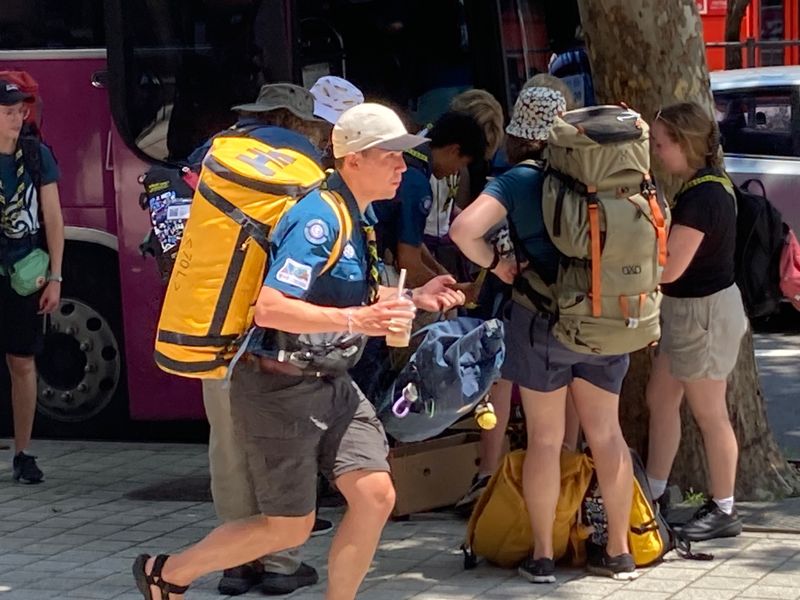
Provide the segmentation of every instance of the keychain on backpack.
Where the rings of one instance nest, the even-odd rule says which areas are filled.
[[[497,423],[497,418],[493,404],[489,401],[488,396],[478,404],[474,412],[474,417],[477,424],[482,430],[490,430],[494,429]]]
[[[409,383],[403,390],[401,395],[393,405],[392,409],[393,413],[399,418],[405,418],[409,413],[413,404],[420,398],[415,383]]]

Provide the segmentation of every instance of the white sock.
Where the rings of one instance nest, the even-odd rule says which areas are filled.
[[[655,479],[648,475],[647,477],[653,498],[655,500],[662,496],[666,489],[668,481],[666,480]]]
[[[729,515],[732,514],[734,505],[734,496],[718,499],[715,498],[714,501],[720,509],[724,513]]]

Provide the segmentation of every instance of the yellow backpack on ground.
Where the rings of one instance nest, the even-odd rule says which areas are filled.
[[[204,162],[173,270],[171,274],[158,325],[154,357],[159,367],[168,372],[187,377],[207,379],[224,377],[228,364],[253,321],[254,306],[265,276],[269,249],[269,234],[283,214],[303,196],[321,185],[326,175],[313,160],[294,150],[275,147],[247,135],[220,135],[215,138]],[[323,197],[341,221],[340,233],[325,269],[330,268],[339,258],[353,227],[349,212],[340,196],[323,191]]]
[[[634,477],[634,490],[630,516],[630,528],[628,536],[629,549],[637,567],[648,566],[658,561],[669,549],[670,538],[667,525],[649,499],[649,492],[645,492],[637,477]],[[594,473],[579,509],[579,515],[570,535],[573,552],[573,562],[576,566],[585,564],[589,552],[603,550],[607,537],[607,520],[597,481],[596,473]]]
[[[636,452],[631,449],[634,477],[634,489],[629,521],[628,541],[630,552],[637,567],[649,566],[659,561],[667,552],[674,550],[683,558],[694,560],[711,560],[713,555],[692,552],[690,542],[682,538],[667,522],[659,511],[651,494],[644,465]],[[580,565],[585,563],[589,553],[603,551],[607,538],[607,519],[592,462],[593,475],[580,505],[579,514],[570,536],[570,544],[573,554],[573,564]]]
[[[525,451],[518,450],[508,454],[477,502],[468,524],[466,541],[462,549],[465,555],[465,569],[474,568],[480,555],[496,565],[508,568],[515,567],[525,559],[532,550],[532,535],[522,487],[522,475]],[[561,491],[557,505],[554,529],[554,559],[559,559],[567,553],[570,541],[570,534],[575,524],[581,502],[592,478],[593,470],[591,459],[583,453],[563,451],[561,455]]]
[[[475,568],[479,555],[498,566],[509,568],[515,567],[525,559],[532,550],[532,534],[522,489],[522,473],[525,451],[517,450],[507,455],[476,504],[467,527],[467,539],[462,549],[465,555],[464,564],[466,569]],[[599,489],[592,459],[587,454],[563,450],[561,456],[561,485],[554,525],[554,559],[558,560],[569,555],[573,564],[578,566],[586,563],[587,551],[601,551],[605,544],[606,515],[599,497]],[[651,495],[644,468],[637,454],[631,450],[634,467],[634,494],[630,515],[629,546],[636,566],[643,567],[655,563],[671,550],[675,549],[681,557],[694,560],[712,560],[712,555],[691,552],[691,545],[672,529],[657,509]]]

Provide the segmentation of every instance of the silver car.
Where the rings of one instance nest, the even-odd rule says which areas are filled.
[[[763,184],[767,197],[782,214],[785,222],[796,232],[800,233],[800,123],[800,66],[782,66],[711,72],[711,83],[725,154],[726,169],[738,184],[753,179]],[[754,192],[762,191],[757,183],[749,188]]]

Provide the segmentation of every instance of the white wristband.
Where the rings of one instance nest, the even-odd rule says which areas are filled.
[[[347,325],[347,330],[349,335],[353,335],[353,323],[352,319],[354,310],[352,309],[346,311]]]

